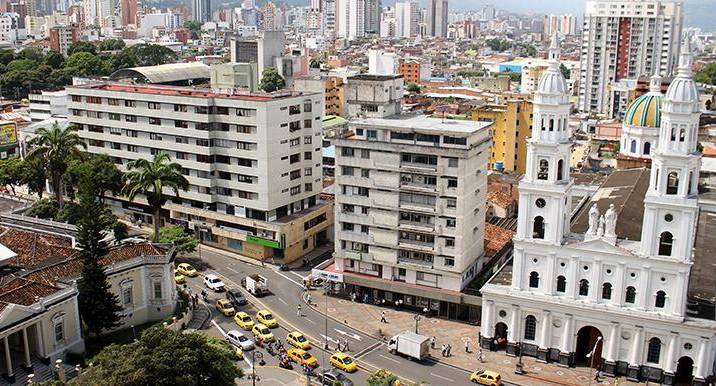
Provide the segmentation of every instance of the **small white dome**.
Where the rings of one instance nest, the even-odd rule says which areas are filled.
[[[668,89],[665,96],[665,100],[670,102],[685,103],[699,103],[698,92],[694,80],[690,78],[684,78],[679,76],[673,80]]]
[[[559,70],[555,71],[550,68],[542,74],[538,84],[537,93],[550,94],[567,94],[567,86],[565,78]]]

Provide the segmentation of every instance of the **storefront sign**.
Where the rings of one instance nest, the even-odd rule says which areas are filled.
[[[322,270],[318,269],[312,269],[312,276],[315,280],[319,278],[327,281],[341,283],[343,282],[343,275],[340,273],[329,271]]]
[[[129,210],[140,213],[152,214],[153,212],[151,208],[150,207],[139,204],[126,202],[123,202],[122,205],[123,208]]]
[[[253,244],[271,247],[271,248],[280,249],[280,244],[278,241],[266,239],[250,235],[246,235],[246,242]]]

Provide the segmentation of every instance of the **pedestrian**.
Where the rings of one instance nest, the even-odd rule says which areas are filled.
[[[310,293],[307,293],[306,296],[306,300],[307,304],[311,305],[311,297]]]
[[[594,374],[595,374],[594,380],[597,382],[601,382],[601,370],[596,370]]]
[[[446,356],[446,351],[447,349],[445,344],[442,344],[441,349],[441,356],[444,357]]]
[[[336,340],[337,344],[336,349],[337,351],[341,351],[342,347],[341,346],[340,338],[337,338]]]
[[[381,314],[381,323],[387,323],[385,312],[386,311],[382,311]]]
[[[302,316],[301,313],[301,306],[299,303],[297,306],[297,317],[301,317]]]
[[[465,346],[465,352],[468,353],[470,352],[469,347],[469,341],[466,340],[464,343],[466,344],[464,344]]]
[[[430,344],[432,349],[435,349],[436,343],[436,337],[434,336],[432,336],[430,340]]]
[[[350,351],[348,344],[348,342],[347,338],[344,338],[343,341],[343,351],[346,352]]]
[[[452,356],[451,355],[451,345],[449,344],[447,344],[446,355],[448,357]]]
[[[478,351],[478,355],[477,353],[478,360],[480,363],[484,363],[484,358],[482,348],[479,348]]]

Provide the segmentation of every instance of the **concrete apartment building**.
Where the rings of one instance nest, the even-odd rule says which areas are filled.
[[[49,46],[51,50],[58,52],[66,56],[68,54],[68,50],[71,44],[78,41],[80,37],[80,30],[78,26],[74,25],[68,26],[56,26],[49,29]]]
[[[165,205],[162,215],[170,221],[194,229],[204,242],[258,259],[274,258],[286,262],[293,261],[327,240],[329,236],[327,230],[332,222],[332,205],[318,201],[321,185],[321,118],[323,114],[323,96],[315,93],[282,92],[269,94],[244,92],[221,93],[206,89],[188,87],[107,83],[99,83],[68,88],[69,123],[77,125],[90,153],[107,153],[123,170],[130,160],[150,157],[161,152],[167,152],[173,161],[180,163],[191,185],[189,190]],[[129,202],[119,199],[113,203],[117,210],[135,219],[151,222],[151,211],[142,199]]]
[[[526,144],[531,132],[532,122],[531,117],[533,109],[532,102],[527,100],[511,99],[498,104],[488,104],[474,109],[470,114],[472,120],[487,122],[492,122],[492,145],[490,145],[488,167],[491,169],[524,174],[526,169]]]
[[[402,75],[376,75],[363,74],[348,77],[347,82],[345,96],[348,112],[348,117],[375,117],[380,118],[402,113],[402,99],[404,92],[404,80]]]
[[[679,41],[683,26],[683,2],[672,0],[595,0],[587,2],[584,20],[578,107],[579,111],[608,115],[610,111],[610,87],[621,79],[634,79],[651,76],[657,68],[665,76],[671,76],[676,65],[679,53]]]
[[[341,116],[345,116],[345,84],[342,77],[317,75],[313,76],[298,77],[294,81],[294,89],[297,91],[323,93],[325,94],[325,115]]]
[[[362,297],[402,302],[406,307],[426,308],[447,316],[449,308],[454,308],[453,317],[468,311],[457,311],[458,307],[465,307],[461,291],[481,269],[483,256],[488,150],[490,143],[490,122],[447,120],[416,115],[395,115],[385,118],[360,118],[352,120],[349,125],[355,136],[334,140],[336,150],[335,243],[335,271],[341,273],[348,290]]]

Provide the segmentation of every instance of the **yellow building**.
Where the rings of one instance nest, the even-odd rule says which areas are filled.
[[[531,101],[512,99],[500,104],[488,104],[475,109],[470,114],[472,120],[493,122],[492,133],[493,143],[490,149],[489,162],[490,169],[499,168],[500,162],[504,171],[521,173],[525,173],[526,155],[526,139],[530,136],[533,106]]]
[[[345,84],[342,78],[333,76],[316,75],[318,76],[307,76],[294,79],[294,89],[298,91],[309,92],[325,92],[325,115],[345,116],[344,106],[345,104]]]

